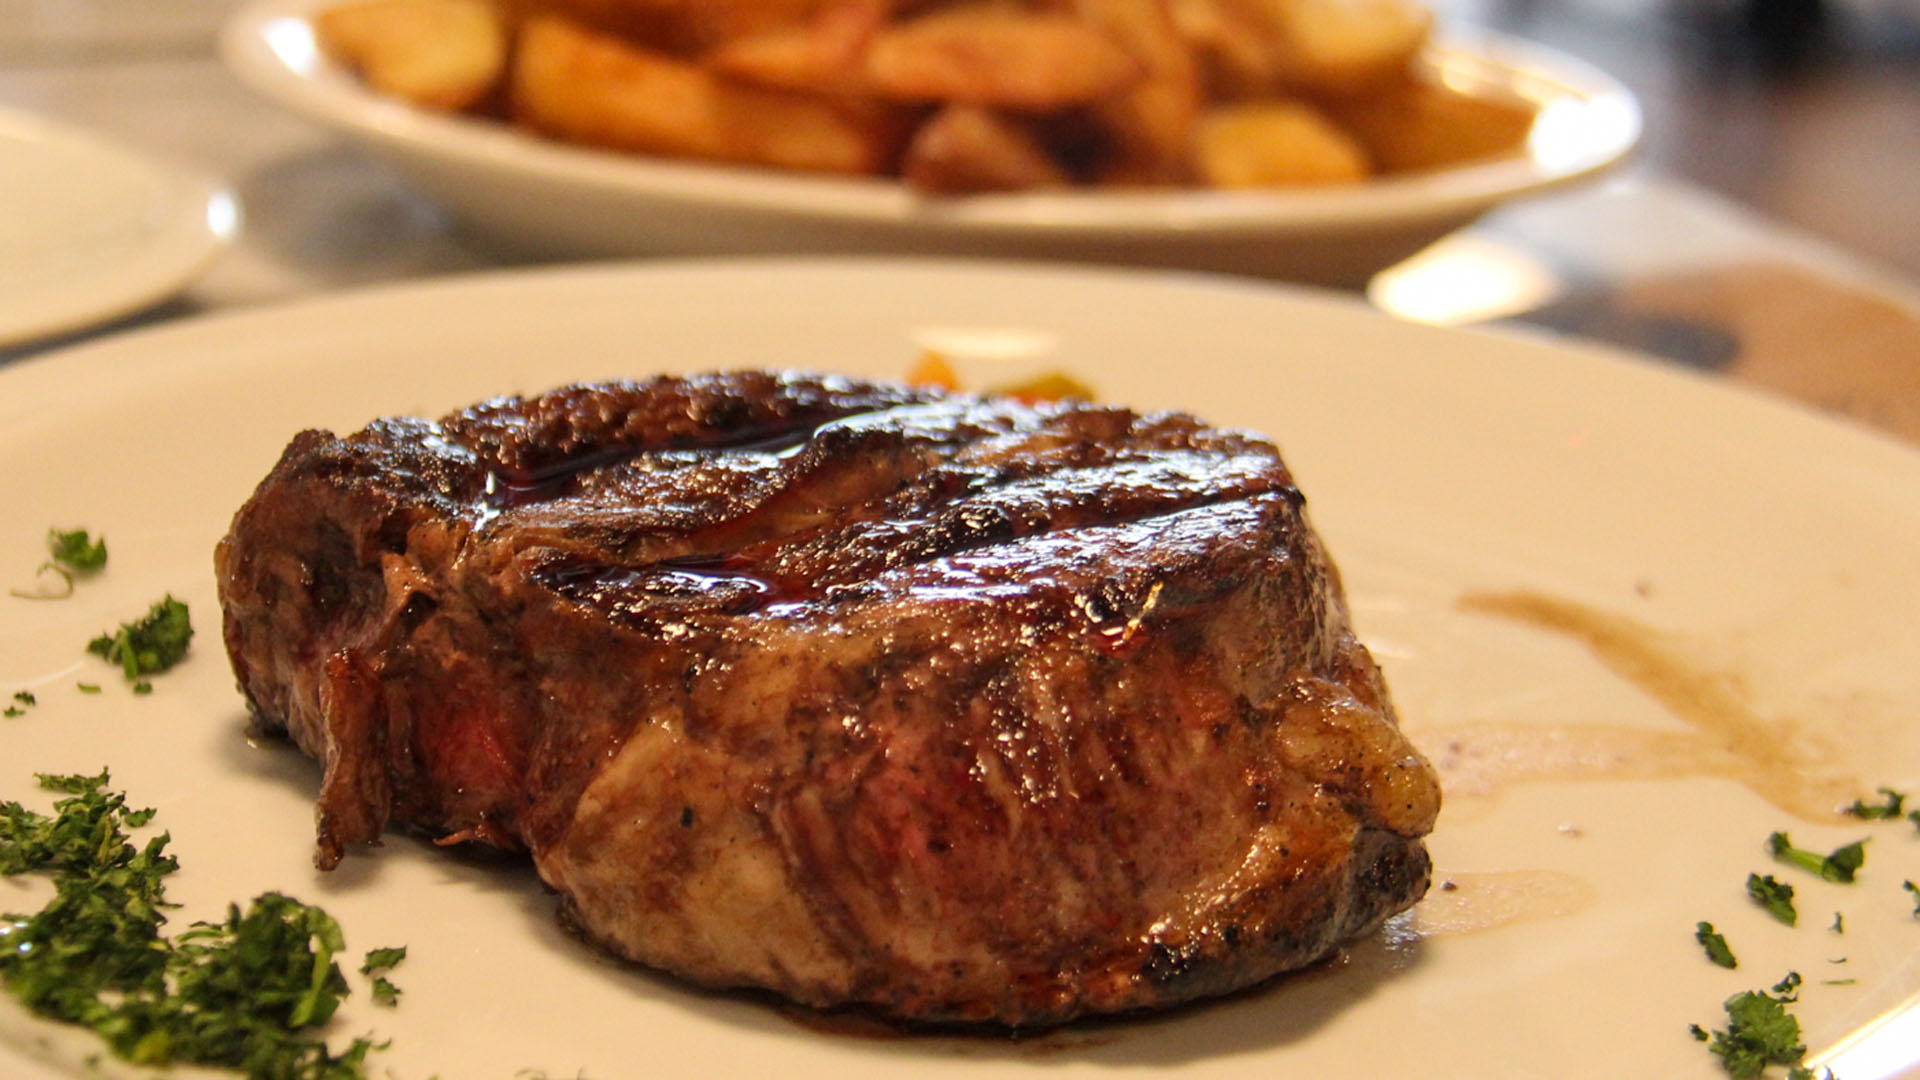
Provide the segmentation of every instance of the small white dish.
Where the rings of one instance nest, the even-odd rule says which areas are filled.
[[[79,330],[134,312],[172,296],[198,276],[234,237],[240,219],[234,196],[222,186],[147,157],[91,133],[26,111],[0,109],[0,238],[0,348]]]
[[[1621,161],[1639,139],[1642,118],[1633,94],[1614,78],[1570,56],[1489,32],[1446,36],[1421,59],[1447,85],[1529,100],[1541,113],[1523,153],[1494,161],[1338,188],[1266,191],[1084,191],[943,198],[919,195],[889,180],[833,178],[655,159],[560,144],[491,120],[434,113],[373,93],[318,49],[309,16],[327,0],[257,0],[240,9],[223,31],[222,54],[237,76],[269,99],[359,140],[480,229],[524,248],[564,255],[722,254],[768,252],[884,252],[1052,258],[1217,270],[1323,283],[1356,284],[1504,201],[1588,178]]]

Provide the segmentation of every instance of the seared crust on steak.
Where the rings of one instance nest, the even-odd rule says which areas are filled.
[[[303,432],[239,513],[216,555],[228,651],[256,718],[325,763],[317,816],[322,867],[396,823],[451,840],[527,849],[576,926],[612,951],[705,985],[765,987],[810,1006],[863,1005],[896,1019],[1041,1024],[1222,994],[1312,962],[1420,898],[1430,875],[1423,844],[1440,802],[1433,771],[1399,732],[1378,669],[1350,631],[1340,586],[1273,446],[1190,418],[1074,403],[1032,405],[830,377],[745,372],[589,386],[487,402],[436,421],[385,419],[350,437]]]

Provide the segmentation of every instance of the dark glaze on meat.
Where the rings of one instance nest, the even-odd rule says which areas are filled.
[[[1423,845],[1440,799],[1432,770],[1400,734],[1375,665],[1350,632],[1337,576],[1304,516],[1303,500],[1271,444],[1180,416],[1070,403],[1031,405],[827,377],[737,373],[580,387],[487,402],[436,421],[385,419],[350,437],[302,433],[236,518],[216,557],[228,650],[260,725],[285,732],[325,765],[318,812],[320,866],[396,823],[455,840],[526,849],[575,926],[616,953],[708,986],[763,986],[810,1006],[862,1005],[899,1019],[1035,1025],[1222,994],[1311,962],[1420,898],[1430,875]]]

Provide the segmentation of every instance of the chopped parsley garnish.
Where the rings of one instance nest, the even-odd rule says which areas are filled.
[[[1763,877],[1757,874],[1750,874],[1745,884],[1748,894],[1778,920],[1790,926],[1797,924],[1797,913],[1793,905],[1794,890],[1791,885],[1780,882],[1771,875]]]
[[[1864,849],[1865,839],[1843,846],[1824,856],[1811,851],[1794,847],[1786,832],[1773,832],[1768,839],[1769,852],[1779,861],[1811,872],[1830,882],[1851,883],[1860,867],[1864,865]]]
[[[1877,793],[1882,796],[1882,802],[1870,804],[1861,799],[1856,799],[1853,804],[1845,808],[1844,812],[1854,817],[1866,820],[1881,820],[1895,818],[1902,816],[1906,795],[1893,789],[1884,786],[1877,789]]]
[[[49,530],[47,541],[53,563],[75,574],[89,574],[101,570],[107,563],[107,550],[104,538],[91,539],[86,529],[64,530],[54,528]]]
[[[1806,1051],[1798,1021],[1785,1007],[1796,1001],[1801,978],[1796,972],[1790,974],[1768,991],[1747,991],[1731,996],[1723,1003],[1728,1022],[1725,1029],[1708,1032],[1697,1024],[1691,1028],[1695,1038],[1709,1042],[1709,1050],[1719,1057],[1727,1074],[1735,1078],[1758,1078],[1771,1063],[1799,1068]]]
[[[88,1027],[102,1037],[117,1056],[141,1065],[192,1064],[222,1066],[271,1080],[362,1080],[373,1041],[361,1037],[336,1056],[314,1030],[327,1022],[349,989],[334,958],[345,948],[340,928],[324,911],[276,893],[262,894],[243,910],[232,904],[223,923],[196,923],[170,940],[162,931],[167,908],[163,880],[178,868],[162,833],[136,848],[127,832],[150,823],[154,811],[128,809],[123,795],[107,791],[108,776],[40,776],[42,787],[64,794],[47,816],[10,801],[0,805],[0,874],[41,873],[53,878],[56,896],[36,915],[0,915],[0,984],[42,1016]]]
[[[1708,921],[1697,922],[1695,938],[1702,945],[1709,960],[1719,966],[1729,969],[1737,969],[1737,961],[1723,935],[1719,934]]]
[[[167,595],[138,620],[124,624],[115,633],[99,635],[88,644],[88,651],[122,667],[126,680],[136,683],[142,676],[164,671],[178,663],[186,654],[193,632],[187,606]]]
[[[1915,897],[1914,915],[1920,918],[1920,885],[1916,885],[1912,880],[1907,880],[1902,883],[1903,889]]]
[[[76,577],[90,576],[103,568],[108,560],[104,538],[92,539],[86,529],[64,530],[52,528],[48,530],[47,541],[50,558],[37,569],[36,577],[51,575],[59,579],[59,585],[37,591],[9,590],[11,595],[27,599],[61,599],[72,595]]]
[[[36,704],[37,702],[35,695],[31,692],[26,690],[22,690],[14,693],[12,698],[17,702],[29,706]]]
[[[82,694],[99,694],[102,689],[100,685],[95,683],[81,682],[76,682],[76,687]]]
[[[397,947],[376,949],[369,952],[360,968],[360,972],[371,977],[371,996],[376,1003],[389,1006],[396,1005],[401,990],[381,973],[389,971],[400,963],[406,957],[406,947]]]
[[[1836,910],[1833,921],[1829,928],[1832,933],[1839,934],[1844,934],[1844,926],[1843,913]]]

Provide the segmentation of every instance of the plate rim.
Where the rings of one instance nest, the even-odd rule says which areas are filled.
[[[114,258],[107,273],[92,273],[94,289],[80,294],[69,284],[32,283],[0,309],[0,316],[13,309],[19,316],[0,320],[0,351],[86,330],[144,310],[180,293],[201,277],[237,240],[243,226],[241,205],[230,184],[145,152],[101,132],[36,111],[0,105],[0,130],[21,144],[60,145],[82,152],[94,163],[115,161],[142,174],[143,187],[166,208],[130,258]]]

